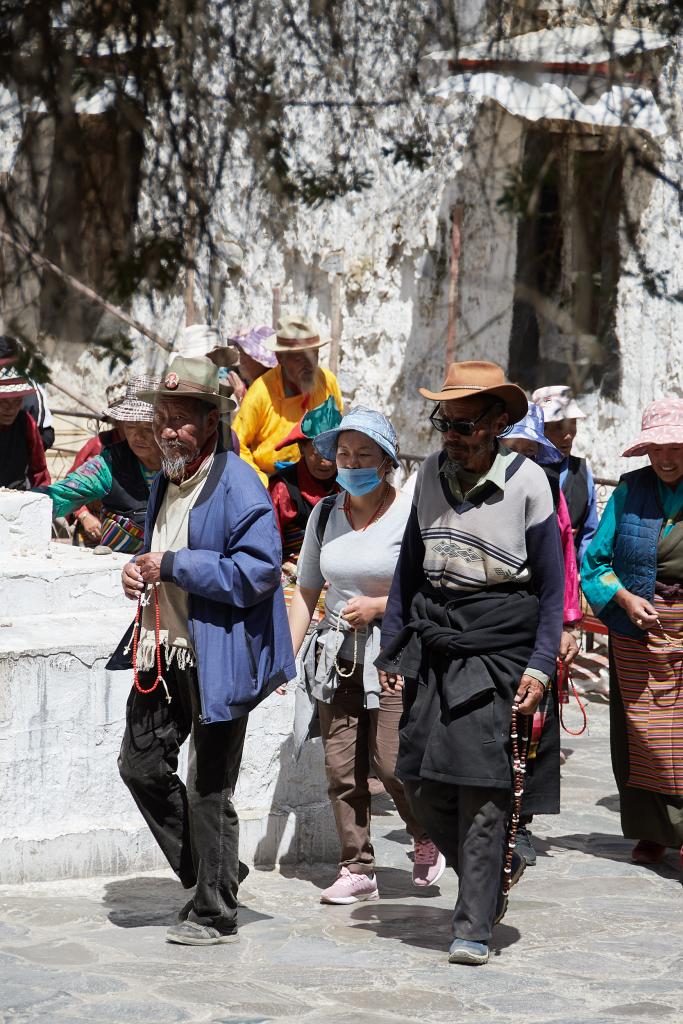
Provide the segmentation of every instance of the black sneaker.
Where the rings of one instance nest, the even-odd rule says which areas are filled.
[[[530,831],[526,827],[520,826],[517,832],[515,846],[515,852],[519,854],[524,860],[527,866],[535,866],[537,859],[537,855],[532,842],[532,836]]]

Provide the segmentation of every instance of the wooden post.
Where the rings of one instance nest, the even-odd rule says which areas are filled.
[[[195,276],[195,270],[189,266],[186,272],[185,295],[185,312],[186,310],[185,322],[188,327],[192,325],[196,322],[195,304],[194,298]]]
[[[331,322],[331,340],[329,356],[329,367],[336,376],[339,369],[339,360],[341,333],[341,290],[342,274],[337,273],[330,275],[331,283],[331,310],[330,314]]]
[[[459,203],[454,207],[452,216],[451,253],[450,273],[448,297],[448,328],[446,350],[446,371],[455,358],[457,338],[457,323],[459,308],[459,276],[464,208],[463,204]]]
[[[281,315],[281,286],[274,286],[272,289],[272,325],[275,330]]]

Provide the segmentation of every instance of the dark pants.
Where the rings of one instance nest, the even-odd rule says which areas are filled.
[[[453,938],[489,943],[502,880],[505,844],[511,797],[510,790],[487,787],[458,786],[429,780],[405,780],[404,785],[405,794],[412,811],[458,876],[459,888],[453,916]]]
[[[120,774],[170,865],[186,888],[196,886],[189,920],[214,927],[225,934],[237,929],[238,856],[239,822],[232,800],[240,765],[247,723],[247,715],[233,721],[203,725],[198,722],[201,711],[196,669],[179,670],[175,663],[163,671],[172,700],[168,704],[162,684],[152,694],[144,695],[132,688],[127,705],[126,728],[119,758]],[[179,749],[192,732],[187,788],[177,774]],[[156,678],[156,672],[140,673],[140,684],[147,689]]]
[[[392,799],[411,836],[418,839],[425,838],[424,831],[414,819],[405,798],[402,784],[395,774],[399,737],[398,727],[402,711],[402,695],[382,692],[379,708],[368,710],[365,706],[362,665],[357,667],[353,677],[342,679],[331,703],[318,702],[318,711],[324,748],[328,791],[341,846],[340,865],[355,873],[373,874],[375,866],[375,856],[370,834],[371,818],[371,796],[368,778],[373,769]],[[350,669],[351,663],[342,662],[343,667]]]

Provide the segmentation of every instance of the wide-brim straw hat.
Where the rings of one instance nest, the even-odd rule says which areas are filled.
[[[277,324],[275,336],[264,340],[263,345],[268,351],[276,353],[290,353],[301,351],[318,349],[327,344],[329,340],[321,339],[318,328],[310,319],[297,315],[281,317]]]
[[[531,400],[542,409],[545,423],[560,422],[566,419],[584,419],[586,415],[580,408],[574,397],[570,387],[558,385],[559,386],[547,386],[537,389],[533,392]]]
[[[34,392],[35,388],[31,381],[16,370],[14,366],[8,365],[4,366],[0,366],[0,399],[5,398],[24,397]]]
[[[499,436],[503,441],[517,438],[532,441],[540,446],[536,461],[541,465],[549,465],[557,463],[564,459],[564,454],[544,435],[544,419],[542,409],[534,403],[530,403],[525,417],[505,429]]]
[[[109,405],[107,415],[109,419],[119,422],[152,422],[154,417],[154,409],[152,404],[139,398],[140,392],[152,390],[159,386],[159,378],[145,375],[138,375],[130,378],[126,384],[125,394],[123,398]]]
[[[487,396],[498,399],[503,403],[511,421],[516,422],[526,415],[528,408],[528,400],[523,390],[518,386],[507,381],[502,367],[494,363],[483,361],[466,361],[450,363],[441,391],[431,391],[425,388],[418,388],[419,392],[423,397],[436,402],[460,399],[477,396]]]
[[[239,352],[237,348],[227,343],[216,329],[204,324],[194,324],[184,328],[182,333],[169,360],[169,366],[179,356],[193,359],[206,357],[219,366],[233,369],[239,365]]]
[[[390,420],[381,413],[363,406],[357,406],[341,419],[338,427],[321,433],[313,439],[314,446],[323,458],[331,462],[336,461],[337,449],[340,434],[347,431],[356,431],[364,434],[376,443],[390,458],[395,469],[399,464],[398,458],[399,448],[397,434]]]
[[[142,401],[150,402],[154,404],[163,399],[194,398],[215,406],[222,414],[237,407],[234,399],[228,397],[232,389],[219,382],[218,367],[207,358],[188,358],[181,356],[176,356],[166,369],[157,387],[141,390],[137,397]]]
[[[683,445],[683,399],[672,398],[654,401],[644,411],[642,419],[641,432],[623,453],[621,457],[632,457],[646,455],[650,447],[670,444],[675,445]]]

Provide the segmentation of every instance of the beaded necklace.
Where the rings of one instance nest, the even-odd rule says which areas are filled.
[[[377,521],[386,510],[388,506],[388,499],[391,491],[391,487],[389,483],[385,481],[385,490],[378,506],[375,511],[365,525],[356,532],[363,532],[369,528],[373,523]],[[343,510],[352,529],[356,530],[353,521],[349,494],[347,491],[343,505]]]

